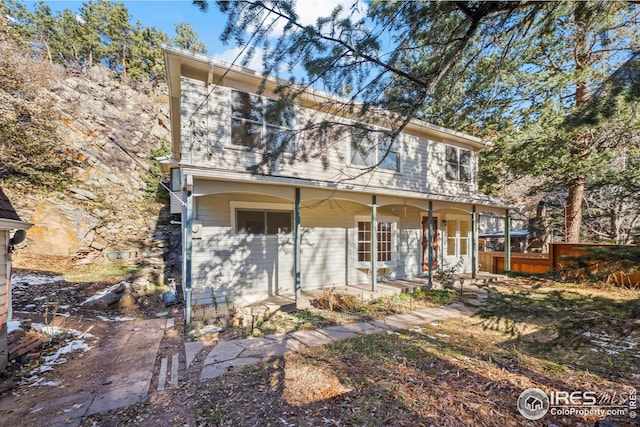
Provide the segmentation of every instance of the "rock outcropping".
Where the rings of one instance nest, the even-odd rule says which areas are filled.
[[[57,140],[50,142],[55,148],[73,160],[72,181],[57,189],[54,182],[46,191],[35,191],[19,182],[5,188],[20,215],[35,224],[28,233],[23,250],[36,254],[74,256],[80,264],[116,256],[122,253],[137,256],[159,257],[170,248],[175,246],[179,233],[169,223],[170,217],[164,202],[145,197],[159,182],[148,172],[153,152],[168,144],[169,132],[168,99],[163,85],[140,84],[135,88],[121,84],[109,69],[97,65],[83,73],[62,72],[63,78],[51,87],[42,89],[42,96],[49,99],[61,118],[57,125]]]

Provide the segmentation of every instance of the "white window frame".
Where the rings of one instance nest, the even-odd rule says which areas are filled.
[[[239,233],[237,230],[237,223],[236,210],[240,209],[240,210],[273,211],[284,211],[291,212],[292,216],[292,234],[295,220],[294,216],[294,211],[292,204],[272,203],[254,202],[230,201],[229,205],[230,207],[230,220],[233,236],[254,236],[264,238],[277,238],[286,234],[262,234]],[[291,233],[285,235],[289,236]]]
[[[403,166],[403,158],[401,150],[403,139],[403,134],[400,134],[396,139],[391,142],[391,146],[390,153],[395,153],[397,157],[397,169],[382,168],[378,163],[379,163],[383,155],[383,150],[381,150],[381,139],[387,135],[380,133],[376,136],[375,145],[375,150],[373,153],[372,165],[362,165],[354,163],[355,154],[359,154],[354,150],[351,133],[349,136],[349,166],[357,168],[363,168],[370,167],[374,165],[378,165],[375,169],[377,171],[396,174],[402,174]],[[372,131],[378,131],[382,132],[381,128],[372,127]]]
[[[270,128],[280,129],[282,131],[294,131],[297,122],[298,112],[295,106],[292,107],[294,115],[292,119],[291,127],[287,127],[268,123],[265,117],[266,107],[269,101],[276,101],[275,99],[238,89],[230,88],[228,92],[229,124],[229,144],[227,148],[237,149],[245,151],[255,152],[259,152],[268,148],[266,147],[251,147],[244,145],[234,143],[233,136],[233,124],[234,120],[240,120],[244,123],[249,123],[261,126],[260,139],[263,139],[267,134],[267,130]],[[257,97],[261,100],[262,107],[261,116],[263,121],[259,122],[242,118],[233,117],[233,92],[243,93],[253,97]],[[283,154],[290,156],[295,147],[291,144]]]
[[[446,180],[450,182],[454,182],[466,184],[473,184],[476,178],[475,167],[475,154],[473,150],[465,148],[450,144],[444,144],[444,176]],[[470,177],[469,181],[461,180],[461,165],[460,160],[462,151],[468,151],[470,156],[469,161],[469,169]],[[454,163],[448,162],[447,155],[447,150],[451,148],[456,150],[456,178],[452,179],[447,176],[447,166]]]
[[[389,268],[395,268],[398,264],[397,260],[398,258],[397,233],[398,217],[382,215],[377,215],[377,223],[385,222],[391,224],[391,261],[377,261],[376,264],[378,269]],[[358,236],[358,222],[366,222],[371,223],[371,216],[356,216],[354,219],[355,246],[354,244],[354,260],[356,268],[365,269],[370,269],[372,264],[371,262],[363,261],[358,261],[358,245],[359,241]]]
[[[462,215],[447,215],[443,220],[447,222],[446,231],[446,251],[443,251],[443,255],[449,258],[458,258],[462,256],[465,258],[471,256],[473,248],[471,248],[471,236],[472,232],[471,227],[471,221],[470,217]],[[462,238],[460,231],[460,221],[466,221],[468,225],[468,231],[466,238],[467,251],[465,255],[461,255],[461,250],[460,252]],[[448,225],[449,227],[449,221],[456,221],[456,235],[452,237],[449,234]],[[449,255],[449,239],[454,238],[455,254],[453,255]]]

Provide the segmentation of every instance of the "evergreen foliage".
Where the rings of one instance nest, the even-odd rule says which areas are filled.
[[[49,6],[42,0],[31,11],[21,3],[15,0],[8,0],[0,4],[0,14],[9,17],[11,30],[21,38],[26,46],[30,46],[38,57],[50,62],[81,69],[100,63],[114,70],[125,84],[132,80],[142,80],[156,83],[164,80],[164,67],[161,44],[171,44],[200,53],[206,53],[206,46],[197,39],[197,33],[186,23],[176,24],[176,36],[173,40],[164,32],[155,28],[144,27],[138,22],[132,26],[128,10],[123,3],[106,0],[90,0],[81,4],[77,12],[67,9],[54,14]]]
[[[326,111],[333,114],[342,112],[359,122],[384,126],[390,139],[398,136],[413,117],[459,130],[497,142],[495,152],[486,155],[480,187],[495,195],[506,172],[514,180],[532,176],[540,185],[533,190],[565,194],[565,238],[570,242],[579,240],[583,210],[582,202],[592,189],[604,185],[619,189],[623,182],[638,183],[638,169],[617,167],[620,157],[631,165],[639,144],[637,106],[640,96],[637,61],[629,60],[640,44],[637,6],[626,2],[567,1],[553,2],[396,2],[374,1],[366,5],[356,0],[349,11],[338,6],[331,15],[304,25],[296,13],[295,1],[218,1],[218,8],[229,17],[221,41],[235,44],[245,52],[240,61],[244,65],[255,55],[261,54],[265,75],[285,77],[286,83],[278,91],[290,103],[308,87],[319,88],[344,98],[327,104]],[[347,126],[327,120],[319,124],[315,118],[304,129],[313,134],[296,153],[299,158],[322,157]],[[606,216],[632,202],[626,195]],[[618,241],[624,240],[622,233],[609,230],[608,234]],[[368,139],[355,142],[356,148],[368,147]],[[374,126],[364,126],[369,133],[381,132]],[[206,10],[208,2],[196,2]],[[624,230],[634,227],[631,220]],[[381,108],[391,112],[380,115]]]
[[[188,22],[180,22],[175,25],[175,29],[176,35],[173,39],[173,45],[185,49],[192,51],[196,53],[206,54],[207,52],[206,46],[201,42],[197,40],[198,35]]]
[[[623,286],[637,287],[637,283],[631,281],[628,277],[633,275],[637,276],[640,271],[640,247],[636,246],[595,246],[580,248],[584,253],[578,256],[568,256],[563,259],[567,264],[564,270],[574,278],[588,278],[594,281],[613,283]]]

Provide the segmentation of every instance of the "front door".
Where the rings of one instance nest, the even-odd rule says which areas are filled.
[[[429,226],[429,220],[428,216],[422,216],[422,268],[423,272],[429,270],[428,262],[429,258],[429,246],[428,242]],[[438,232],[437,234],[438,227],[438,223],[437,218],[434,217],[433,220],[433,263],[432,268],[433,270],[437,269],[438,249]]]

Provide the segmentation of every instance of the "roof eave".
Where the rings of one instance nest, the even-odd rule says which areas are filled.
[[[7,230],[27,230],[35,224],[22,221],[4,218],[0,218],[0,229]]]

